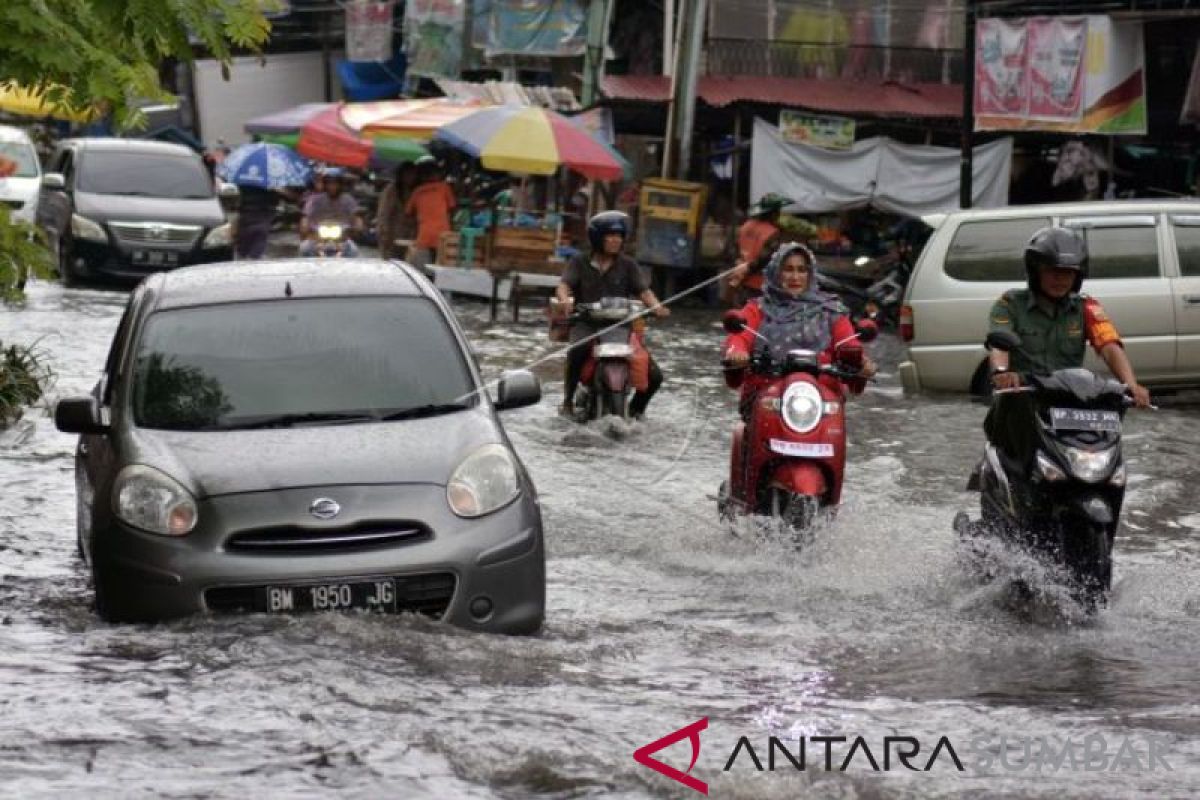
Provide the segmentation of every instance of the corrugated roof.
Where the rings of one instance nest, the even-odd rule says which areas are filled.
[[[703,76],[698,81],[698,98],[710,106],[723,107],[736,102],[754,102],[843,114],[888,117],[955,118],[962,113],[962,85],[929,83],[915,84],[857,82],[834,79],[791,78],[754,76]],[[604,93],[609,99],[660,103],[669,101],[671,90],[669,76],[605,76],[603,86]]]

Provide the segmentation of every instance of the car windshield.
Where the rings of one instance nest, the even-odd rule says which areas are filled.
[[[138,344],[133,380],[133,413],[137,426],[174,430],[220,430],[361,422],[443,414],[475,404],[473,380],[460,347],[440,309],[428,298],[390,297],[319,298],[240,303],[159,311],[148,320]]]
[[[78,190],[100,194],[140,196],[175,199],[206,199],[214,196],[213,182],[198,158],[158,153],[100,150],[90,153],[82,160],[78,182]]]
[[[0,141],[0,166],[9,161],[15,164],[15,169],[9,177],[27,178],[38,176],[37,156],[32,146],[27,143],[18,141]],[[4,170],[0,170],[0,174],[4,174]]]

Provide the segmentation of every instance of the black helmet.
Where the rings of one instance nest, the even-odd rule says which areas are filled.
[[[1062,226],[1048,226],[1035,232],[1025,247],[1024,254],[1028,286],[1031,291],[1038,291],[1038,270],[1044,265],[1076,270],[1077,276],[1072,288],[1072,292],[1078,292],[1084,279],[1088,277],[1089,260],[1085,241],[1080,234],[1073,230]]]
[[[594,215],[589,221],[587,231],[589,241],[593,251],[600,251],[603,247],[603,241],[606,235],[614,233],[620,234],[624,239],[628,239],[630,226],[628,214],[618,211],[606,211]]]

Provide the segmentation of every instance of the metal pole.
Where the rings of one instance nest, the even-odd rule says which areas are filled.
[[[963,110],[961,124],[961,142],[960,207],[964,209],[972,208],[973,198],[973,137],[974,115],[974,75],[976,55],[976,0],[967,0],[965,10],[964,73],[963,84]]]
[[[674,166],[678,151],[679,128],[682,112],[680,98],[683,83],[686,79],[687,34],[691,18],[690,5],[693,0],[680,0],[679,26],[677,30],[678,44],[674,50],[674,65],[671,80],[671,98],[668,110],[668,117],[664,140],[661,175],[664,179],[674,177]]]
[[[688,27],[686,80],[682,88],[682,112],[680,116],[679,131],[680,142],[676,178],[686,179],[690,170],[692,153],[696,95],[698,82],[699,60],[707,8],[707,0],[692,0]]]
[[[603,64],[608,36],[608,12],[609,0],[590,0],[587,19],[587,37],[581,102],[585,108],[594,105],[599,89],[599,78]]]
[[[670,77],[674,74],[675,48],[674,0],[664,0],[663,6],[664,10],[663,41],[662,55],[663,61],[663,75]]]

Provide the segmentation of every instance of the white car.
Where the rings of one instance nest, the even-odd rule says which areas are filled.
[[[1064,203],[954,212],[939,219],[925,218],[936,228],[920,257],[906,291],[899,328],[909,356],[899,367],[906,392],[927,390],[986,394],[990,389],[984,344],[991,306],[1004,291],[1026,285],[1023,248],[1036,229],[1053,224],[1076,228],[1086,237],[1091,270],[1082,290],[1101,302],[1119,330],[1140,382],[1152,388],[1200,387],[1200,201],[1183,199]],[[1104,373],[1104,365],[1089,348],[1084,366]]]
[[[5,177],[6,170],[0,169],[0,201],[11,209],[11,218],[33,224],[35,220],[40,188],[42,171],[38,155],[28,134],[20,128],[0,124],[0,163],[11,162],[15,164],[15,170]]]

